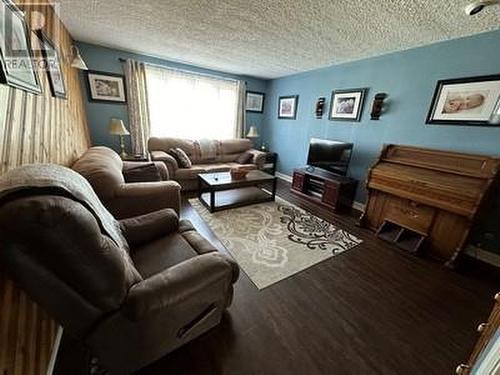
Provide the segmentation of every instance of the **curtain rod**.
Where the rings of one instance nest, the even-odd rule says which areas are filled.
[[[223,80],[238,82],[239,80],[237,79],[226,77],[208,73],[205,73],[193,71],[186,69],[171,67],[163,65],[145,62],[141,61],[143,63],[150,66],[164,69],[183,72],[196,75],[209,77],[218,79]],[[128,60],[123,58],[118,58],[118,60],[122,63],[124,63]],[[247,83],[246,80],[245,83]]]

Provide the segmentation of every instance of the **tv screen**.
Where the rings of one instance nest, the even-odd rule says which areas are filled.
[[[339,141],[312,138],[310,142],[307,163],[310,167],[315,167],[330,171],[337,174],[346,176],[353,147],[353,143],[347,143]]]

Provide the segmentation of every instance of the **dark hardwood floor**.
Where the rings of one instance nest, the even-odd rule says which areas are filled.
[[[500,287],[497,279],[474,268],[459,273],[445,269],[440,264],[403,253],[397,248],[376,239],[372,233],[356,226],[357,214],[336,215],[296,198],[289,191],[290,185],[280,180],[277,194],[363,239],[363,244],[345,253],[327,260],[259,292],[243,271],[235,287],[234,301],[220,326],[142,370],[140,374],[213,375],[284,375],[413,374],[440,375],[453,373],[456,366],[467,359],[477,338],[476,325],[486,320],[493,305],[493,295]],[[183,200],[182,216],[191,220],[200,232],[222,251],[226,252],[222,245],[188,202]]]

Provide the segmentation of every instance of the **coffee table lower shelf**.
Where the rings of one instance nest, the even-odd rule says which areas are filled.
[[[243,188],[240,188],[228,190],[208,192],[203,193],[198,198],[203,205],[211,212],[221,211],[227,209],[240,207],[265,202],[274,201],[275,199],[272,193],[257,187],[247,187]],[[213,203],[211,206],[211,194],[213,194]]]

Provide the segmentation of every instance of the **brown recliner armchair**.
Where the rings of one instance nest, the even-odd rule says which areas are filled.
[[[188,221],[179,221],[173,209],[165,209],[141,216],[116,222],[102,206],[123,241],[116,241],[116,233],[112,236],[93,206],[79,196],[73,196],[59,186],[49,186],[35,183],[31,186],[6,192],[0,189],[0,266],[7,274],[54,318],[63,326],[65,333],[86,345],[110,373],[125,374],[133,372],[198,336],[219,323],[223,312],[231,303],[234,283],[238,277],[238,267],[233,261],[217,252],[215,248],[197,233]],[[77,185],[87,183],[82,177],[75,173]]]
[[[133,165],[140,165],[145,163],[131,162],[123,162],[115,151],[103,146],[89,148],[73,165],[72,169],[79,173],[87,179],[103,204],[117,219],[121,219],[140,215],[165,208],[173,208],[178,214],[180,207],[180,185],[174,181],[165,181],[169,179],[168,170],[162,162],[154,162],[154,166],[158,171],[158,180],[147,180],[151,174],[146,170],[143,174],[145,178],[140,182],[133,182],[127,183],[126,177],[129,172],[135,169]],[[139,173],[135,173],[134,181],[138,181]]]

